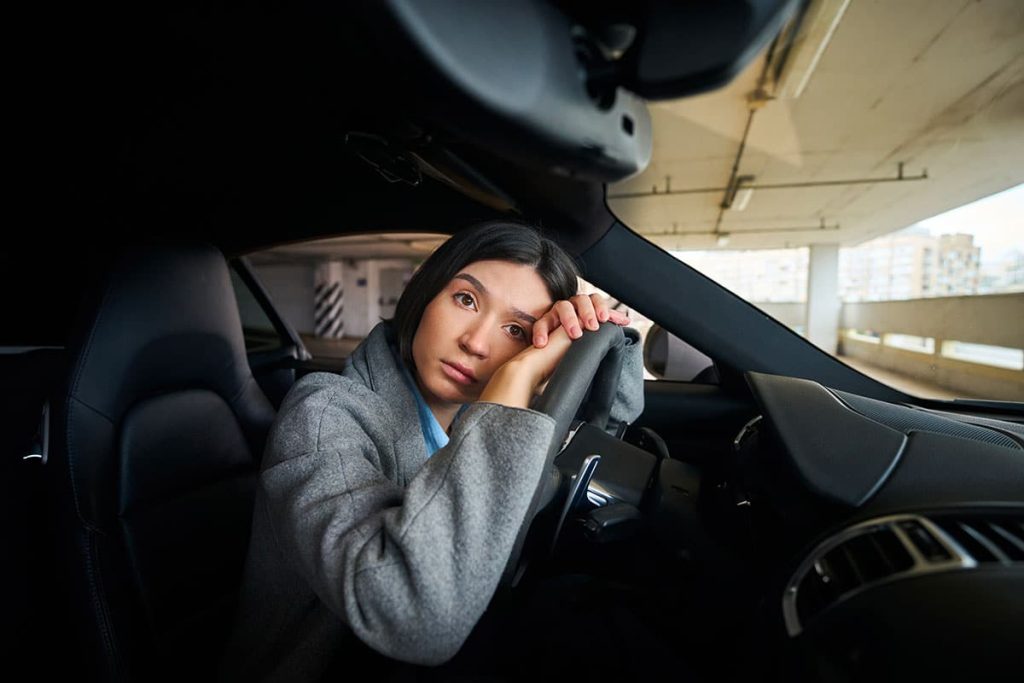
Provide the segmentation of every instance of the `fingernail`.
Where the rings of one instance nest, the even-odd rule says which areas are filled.
[[[582,333],[579,327],[575,325],[571,327],[570,332],[573,337],[576,337],[581,336]]]
[[[588,321],[588,325],[589,329],[593,331],[598,329],[599,325],[598,321],[596,319],[592,319]]]
[[[539,335],[536,339],[536,343],[542,346],[546,343],[546,337],[543,335]]]

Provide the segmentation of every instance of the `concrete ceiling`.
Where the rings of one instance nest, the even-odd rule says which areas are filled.
[[[778,248],[820,243],[856,244],[1024,182],[1024,2],[1014,0],[815,0],[786,59],[762,54],[726,88],[707,95],[651,105],[654,146],[652,162],[643,174],[608,188],[610,205],[625,223],[667,249]],[[753,176],[750,198],[743,210],[721,209],[731,177]],[[926,179],[876,183],[871,180],[898,178],[900,162],[906,179],[928,174]],[[822,184],[834,181],[861,181],[856,183]]]

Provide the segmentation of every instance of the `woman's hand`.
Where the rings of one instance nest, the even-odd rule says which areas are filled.
[[[626,314],[610,309],[607,298],[595,293],[590,295],[576,295],[567,300],[558,301],[533,325],[533,345],[526,348],[504,364],[495,372],[481,394],[479,400],[515,407],[527,407],[534,394],[541,393],[549,378],[568,350],[573,340],[581,337],[583,327],[593,331],[597,330],[601,322],[610,321],[620,325],[626,325],[631,321]]]
[[[477,400],[515,407],[527,408],[534,394],[539,393],[573,342],[564,328],[558,327],[551,334],[543,348],[529,346],[498,368]]]
[[[558,301],[533,326],[533,345],[538,348],[545,347],[553,332],[561,328],[565,330],[571,340],[581,338],[583,327],[596,332],[600,323],[608,321],[621,325],[627,325],[630,321],[628,315],[610,308],[607,298],[595,293],[588,295],[576,295],[567,300]]]

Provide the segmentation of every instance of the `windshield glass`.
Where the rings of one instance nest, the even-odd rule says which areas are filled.
[[[935,1],[910,14],[906,3],[815,2],[809,2],[803,20],[789,28],[725,88],[700,96],[651,104],[654,150],[646,172],[608,188],[609,204],[625,224],[851,366],[908,393],[933,399],[970,398],[1024,401],[1024,164],[1024,118],[1020,114],[1024,85],[1020,46],[1024,37],[1024,7],[1014,2],[973,3]]]

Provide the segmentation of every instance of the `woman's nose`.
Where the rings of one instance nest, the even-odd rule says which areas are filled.
[[[463,332],[459,340],[460,346],[465,353],[483,358],[486,358],[489,352],[489,345],[487,337],[487,333],[484,325],[473,325],[466,328]]]

